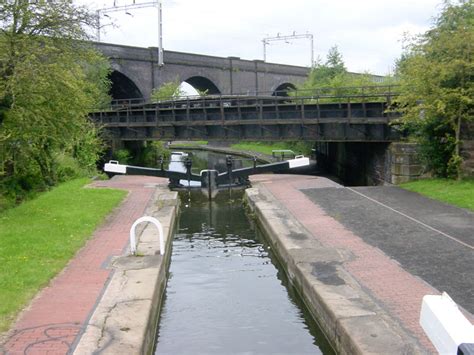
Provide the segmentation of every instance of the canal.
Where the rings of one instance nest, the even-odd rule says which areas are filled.
[[[198,194],[183,194],[181,211],[174,236],[168,282],[157,333],[156,354],[333,354],[332,350],[295,291],[291,286],[260,231],[249,219],[242,205],[242,193],[232,193],[232,201],[226,193],[217,200],[209,201]]]

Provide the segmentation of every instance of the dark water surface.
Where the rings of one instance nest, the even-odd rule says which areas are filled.
[[[261,235],[249,222],[239,199],[233,203],[200,201],[182,202],[182,209],[174,239],[169,279],[159,324],[156,354],[322,354],[331,354],[332,352],[312,319],[301,307],[301,302],[292,288],[288,288],[284,273],[274,265],[275,261]]]

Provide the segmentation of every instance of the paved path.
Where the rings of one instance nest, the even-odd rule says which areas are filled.
[[[338,220],[343,226],[362,238],[364,242],[381,250],[388,256],[398,261],[404,269],[419,277],[440,291],[445,291],[458,303],[470,312],[474,314],[474,213],[438,202],[396,187],[363,187],[365,188],[335,189],[309,189],[301,191],[314,203],[319,204],[328,215]]]
[[[111,270],[105,267],[110,257],[122,255],[128,243],[130,226],[138,218],[142,216],[154,192],[154,183],[167,183],[164,179],[150,177],[124,176],[118,176],[111,180],[94,182],[93,186],[115,188],[128,190],[129,194],[124,201],[112,214],[101,227],[96,230],[92,237],[60,274],[44,289],[39,294],[22,314],[14,325],[5,342],[0,348],[0,354],[66,354],[73,349],[84,326],[91,315],[97,302],[100,298],[112,274]]]
[[[425,294],[437,294],[441,291],[446,291],[465,309],[473,313],[474,307],[474,249],[474,214],[461,209],[455,208],[394,187],[344,188],[325,178],[281,175],[260,175],[252,178],[252,182],[258,182],[283,204],[290,213],[323,245],[348,251],[354,257],[343,266],[370,295],[430,352],[434,350],[418,323],[422,298]],[[474,322],[474,317],[466,311],[467,316]]]

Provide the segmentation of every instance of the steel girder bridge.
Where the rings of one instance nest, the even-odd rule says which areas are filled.
[[[399,113],[389,109],[393,99],[398,94],[391,85],[374,87],[329,89],[308,93],[296,92],[288,97],[276,96],[216,95],[210,96],[186,97],[154,103],[149,103],[134,99],[114,101],[109,109],[91,113],[91,118],[109,131],[111,138],[126,141],[141,140],[208,140],[257,141],[304,140],[334,142],[387,142],[399,140],[399,132],[390,124],[400,117]]]

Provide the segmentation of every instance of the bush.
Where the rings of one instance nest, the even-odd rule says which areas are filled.
[[[130,151],[127,149],[123,148],[118,150],[113,153],[113,159],[119,161],[120,164],[128,164],[131,162],[132,158]]]
[[[293,151],[297,154],[302,154],[306,156],[310,156],[312,154],[313,142],[303,141],[291,141],[286,143],[289,149]]]
[[[160,141],[153,141],[151,142],[146,142],[144,148],[142,148],[134,161],[133,160],[134,164],[141,166],[151,167],[155,167],[155,168],[159,167],[159,161],[161,156],[165,161],[170,159],[171,153],[169,149],[165,148],[164,143]]]
[[[35,196],[37,192],[44,191],[49,188],[39,173],[32,169],[32,172],[28,174],[16,175],[0,179],[0,211],[13,207],[23,201]]]
[[[64,182],[74,178],[85,177],[87,176],[87,169],[81,167],[77,160],[70,156],[64,153],[62,153],[57,155],[56,160],[57,163],[56,174],[58,182]]]
[[[453,159],[453,155],[455,151],[456,141],[453,135],[453,130],[450,125],[445,123],[442,118],[425,117],[424,121],[412,122],[407,122],[404,127],[407,131],[420,145],[420,154],[423,164],[437,177],[456,177],[456,172],[460,167],[460,159]]]

